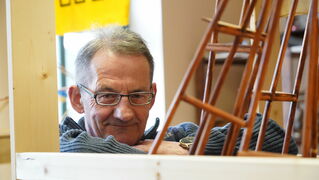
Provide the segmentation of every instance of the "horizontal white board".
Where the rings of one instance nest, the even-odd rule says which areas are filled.
[[[157,155],[130,155],[108,154],[70,153],[17,153],[17,179],[74,179],[78,180],[97,179],[107,179],[118,180],[122,179],[137,180],[168,180],[172,179],[177,180],[196,180],[211,179],[236,180],[241,179],[250,180],[281,180],[285,179],[294,180],[300,179],[315,180],[319,179],[319,159],[291,158],[273,158],[251,157],[231,157],[209,156],[179,156]]]

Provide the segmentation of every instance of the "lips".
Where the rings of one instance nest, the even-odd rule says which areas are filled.
[[[129,127],[137,125],[135,124],[124,124],[118,125],[120,124],[109,124],[105,126],[110,126],[123,127],[124,128],[125,127]]]
[[[104,125],[102,126],[109,126],[124,127],[128,127],[135,126],[138,124],[136,122],[132,123],[116,123],[118,122],[114,123],[106,122],[102,124]]]

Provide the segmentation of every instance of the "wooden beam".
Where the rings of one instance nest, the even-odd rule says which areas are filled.
[[[206,49],[211,51],[218,52],[229,52],[231,50],[232,44],[230,43],[231,44],[219,43],[208,43],[207,47]],[[237,49],[237,52],[248,53],[250,53],[251,49],[251,46],[249,45],[239,45]],[[260,53],[262,52],[262,49],[259,47],[258,46],[257,52]]]
[[[55,30],[54,1],[50,1],[28,0],[30,1],[19,0],[11,1],[7,0],[7,28],[8,34],[7,38],[8,44],[9,99],[10,109],[11,133],[12,153],[19,152],[55,152],[59,151],[58,124],[57,81],[56,69]]]
[[[6,15],[6,5],[5,0],[0,0],[0,179],[11,179],[11,151],[10,147],[9,114],[9,108],[8,87],[8,75],[7,52],[7,46]]]
[[[6,37],[6,27],[5,4],[5,0],[0,0],[0,85],[0,134],[6,134],[8,133],[9,125],[9,121],[8,100],[8,71],[7,66],[8,68],[7,61],[7,53],[6,42],[7,44]],[[6,131],[6,133],[3,132]],[[0,148],[1,150],[1,145]]]
[[[231,180],[238,179],[253,180],[284,179],[295,180],[300,179],[315,180],[319,179],[319,172],[318,174],[319,162],[317,159],[302,158],[248,157],[232,157],[194,156],[152,155],[153,156],[142,155],[97,154],[78,153],[17,153],[17,178],[22,180],[27,179],[75,179],[79,180],[90,179],[102,179],[106,177],[113,180],[122,179],[159,179],[164,180],[173,179],[180,180],[203,179],[216,179]]]
[[[0,139],[0,164],[6,163],[10,163],[10,142],[9,121],[8,100],[8,72],[7,67],[8,67],[7,63],[6,32],[6,25],[5,4],[5,0],[0,0],[0,85]],[[10,170],[5,172],[0,173],[0,180],[6,174],[10,174]]]
[[[222,118],[224,118],[230,121],[230,122],[238,124],[242,126],[245,126],[245,121],[242,119],[233,115],[233,114],[228,113],[223,111],[216,107],[206,103],[201,103],[203,102],[191,96],[185,95],[183,97],[182,95],[182,100],[183,100],[195,106],[211,113]]]
[[[273,94],[269,91],[262,91],[261,96],[261,100],[268,101],[288,101],[297,102],[297,96],[294,94],[288,93],[277,91]]]

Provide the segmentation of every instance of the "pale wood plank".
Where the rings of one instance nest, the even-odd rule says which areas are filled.
[[[11,179],[11,174],[10,151],[11,151],[10,147],[9,114],[9,108],[8,103],[9,105],[8,90],[8,72],[7,55],[6,20],[6,5],[5,0],[0,0],[0,179]]]
[[[6,37],[6,27],[5,4],[5,0],[0,0],[0,134],[5,132],[2,131],[9,129],[9,121],[8,100],[8,71],[7,66],[8,68],[7,61],[7,53],[6,42],[7,44]]]
[[[15,142],[15,152],[40,152],[42,151],[51,152],[59,150],[58,134],[57,83],[56,71],[55,38],[55,28],[54,5],[54,1],[42,1],[34,0],[26,1],[22,0],[10,1],[5,1],[10,4],[10,9],[7,13],[9,23],[8,30],[9,34],[7,38],[8,39],[9,82],[9,100],[12,105],[13,109],[10,113],[10,120],[14,130],[11,135]]]
[[[315,180],[319,179],[319,174],[317,171],[319,167],[319,161],[315,159],[298,158],[250,157],[235,157],[201,156],[170,156],[154,155],[150,156],[144,155],[125,155],[103,154],[51,153],[17,153],[17,179],[75,179],[79,180],[84,179],[110,179],[114,180],[121,179],[143,179],[152,180],[159,179],[163,180],[174,179],[178,180],[209,179],[221,179],[225,180],[244,179],[248,180],[252,179],[267,180],[271,179],[278,180],[284,179],[295,180],[300,179]]]

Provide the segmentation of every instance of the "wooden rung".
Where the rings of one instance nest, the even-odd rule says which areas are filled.
[[[286,157],[293,158],[298,158],[298,156],[294,155],[286,154],[282,154],[269,152],[255,151],[240,151],[236,154],[239,156],[246,156],[263,157],[277,157],[288,158]]]
[[[208,50],[216,52],[229,52],[231,49],[233,45],[232,44],[218,43],[209,43],[206,48]],[[251,49],[251,46],[249,45],[239,45],[237,49],[237,53],[238,52],[250,53]],[[263,50],[259,47],[257,51],[257,53],[261,53],[262,51]]]
[[[250,29],[246,29],[243,33],[240,26],[229,23],[223,21],[219,21],[218,23],[217,30],[221,32],[238,36],[240,36],[248,38],[255,38],[255,31]],[[265,33],[262,33],[260,40],[264,41],[266,36]],[[211,20],[211,18],[207,18],[207,17],[205,18],[201,18],[206,22],[210,22]]]
[[[287,93],[283,92],[280,92],[276,91],[273,95],[271,92],[267,91],[262,91],[261,98],[260,100],[267,101],[267,100],[270,101],[287,101],[296,102],[297,100],[297,96],[294,94]]]
[[[245,126],[246,122],[242,119],[226,112],[215,107],[210,105],[211,104],[204,103],[201,101],[195,98],[190,96],[185,95],[181,97],[181,99],[195,106],[203,109],[215,115],[228,120],[234,123],[238,124],[242,126]]]
[[[217,29],[221,32],[234,35],[240,36],[248,38],[255,38],[255,31],[250,30],[248,29],[244,32],[241,31],[241,27],[240,26],[231,24],[226,22],[220,21],[218,23]],[[265,34],[262,34],[260,38],[261,41],[264,41],[265,39]]]

